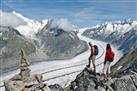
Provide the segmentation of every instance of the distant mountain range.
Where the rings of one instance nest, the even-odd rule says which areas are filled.
[[[124,21],[119,21],[109,22],[99,25],[96,26],[91,28],[86,29],[84,33],[82,34],[84,35],[94,39],[105,41],[113,44],[120,47],[118,48],[124,50],[122,51],[126,51],[128,50],[136,45],[137,45],[137,21],[130,20],[126,20]]]
[[[23,48],[24,48],[29,56],[29,58],[31,62],[49,60],[62,59],[66,59],[71,58],[86,50],[87,50],[87,46],[85,42],[81,41],[78,37],[76,32],[74,30],[73,32],[73,27],[71,27],[71,24],[66,20],[55,21],[55,20],[45,20],[38,22],[40,21],[36,21],[27,18],[18,13],[14,12],[12,13],[8,13],[0,12],[0,17],[2,20],[2,22],[0,24],[0,59],[2,59],[1,62],[2,63],[0,67],[1,71],[3,72],[10,69],[11,67],[16,69],[19,62],[18,60],[20,49]]]

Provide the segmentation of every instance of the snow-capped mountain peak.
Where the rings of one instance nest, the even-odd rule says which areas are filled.
[[[15,11],[11,12],[18,17],[26,21],[26,22],[31,21],[33,21],[25,17],[19,13],[18,13]]]
[[[46,24],[46,22],[40,23],[42,22],[35,21],[35,20],[24,17],[23,15],[15,11],[11,12],[5,12],[1,11],[0,14],[0,18],[2,22],[0,22],[0,26],[8,26],[12,27],[16,29],[23,35],[27,37],[31,37],[35,35],[34,34],[38,32],[39,28],[44,27],[42,26]]]
[[[27,37],[33,38],[36,33],[41,29],[42,29],[42,26],[43,28],[45,24],[46,25],[48,20],[46,19],[41,22],[35,21],[35,20],[24,17],[22,14],[18,13],[15,11],[12,12],[12,13],[19,18],[25,21],[27,24],[23,25],[18,25],[20,26],[15,27],[21,34]]]
[[[90,36],[88,37],[93,38],[100,40],[106,41],[116,45],[119,45],[121,50],[122,48],[125,51],[129,49],[133,46],[136,45],[137,41],[137,34],[136,36],[137,30],[137,21],[134,21],[130,19],[127,20],[121,21],[107,22],[103,24],[99,25],[96,26],[86,30],[85,31],[83,34],[86,36]]]

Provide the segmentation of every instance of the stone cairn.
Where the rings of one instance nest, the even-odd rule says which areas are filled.
[[[24,50],[22,49],[21,48],[21,53],[20,68],[20,73],[5,81],[4,80],[5,91],[51,91],[49,87],[45,84],[43,82],[43,78],[42,74],[34,74],[32,75],[30,74],[31,70],[29,68],[29,63]]]

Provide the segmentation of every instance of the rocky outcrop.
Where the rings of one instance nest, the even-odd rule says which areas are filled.
[[[66,91],[137,91],[137,48],[133,49],[135,50],[132,49],[123,57],[111,68],[111,73],[112,71],[111,76],[112,77],[111,79],[107,81],[103,80],[103,76],[101,74],[92,72],[93,71],[89,70],[86,68],[78,75],[77,75],[76,79],[72,82],[71,83],[69,87],[68,87]]]
[[[112,76],[116,77],[120,77],[124,75],[132,74],[137,73],[137,46],[133,49],[129,49],[131,50],[127,52],[115,65],[111,67]]]
[[[88,70],[86,67],[79,75],[78,74],[76,78],[72,83],[71,81],[70,89],[67,91],[106,91],[107,88],[108,90],[108,86],[112,89],[109,85],[109,83],[104,83],[106,82],[102,80],[102,76],[101,75]]]
[[[112,86],[114,90],[115,91],[137,91],[137,83],[136,85],[137,81],[137,74],[132,74],[134,75],[126,75],[119,78],[116,78],[114,82],[113,81]]]
[[[26,55],[23,49],[21,50],[21,54],[20,69],[20,73],[14,76],[8,80],[7,79],[4,83],[5,89],[7,91],[51,91],[49,87],[45,84],[44,84],[42,80],[43,80],[43,78],[42,74],[35,74],[31,75],[30,71],[31,71],[29,68],[29,63],[27,57],[26,59]]]
[[[70,84],[69,89],[66,90],[69,91],[136,91],[137,89],[137,84],[136,86],[137,82],[136,82],[137,80],[137,74],[128,75],[122,76],[118,78],[115,78],[115,77],[107,81],[103,80],[103,76],[97,73],[95,73],[91,71],[89,71],[86,67],[79,75],[78,74],[76,78],[72,83],[71,81],[71,86]]]
[[[64,90],[60,85],[56,84],[48,86],[50,87],[51,91],[64,91]]]

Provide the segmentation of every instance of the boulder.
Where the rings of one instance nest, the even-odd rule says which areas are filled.
[[[39,83],[42,82],[43,78],[42,74],[35,74],[35,77],[36,79]]]
[[[133,81],[133,78],[132,80],[131,75],[126,75],[128,76],[124,76],[114,81],[113,85],[114,87],[114,91],[137,91],[136,84],[135,86],[135,81]],[[137,79],[137,75],[132,75],[132,77],[136,77]]]
[[[26,87],[21,91],[31,91],[31,88],[27,87]]]
[[[18,74],[16,75],[11,78],[9,79],[13,81],[17,80],[21,80],[21,75]]]
[[[107,81],[106,81],[102,79],[102,75],[101,75],[97,73],[92,72],[85,68],[81,73],[77,75],[76,79],[72,82],[71,83],[68,90],[66,91],[137,91],[137,74],[131,74],[123,76],[122,76],[119,78],[113,78]]]
[[[22,78],[23,81],[24,79],[24,81],[30,77],[30,71],[32,71],[28,68],[25,70],[21,70],[20,74]]]
[[[51,91],[49,87],[46,85],[42,88],[42,91]]]
[[[43,84],[42,79],[42,74],[34,74],[32,75],[28,78],[27,79],[24,83],[25,83],[25,86],[30,86],[38,84],[40,87],[43,87],[44,82]]]
[[[48,87],[52,90],[50,91],[64,91],[64,90],[60,85],[56,84],[52,85],[51,85]]]
[[[19,81],[15,80],[17,81],[8,80],[4,82],[5,87],[6,91],[22,91],[24,89],[25,85],[23,81]]]

